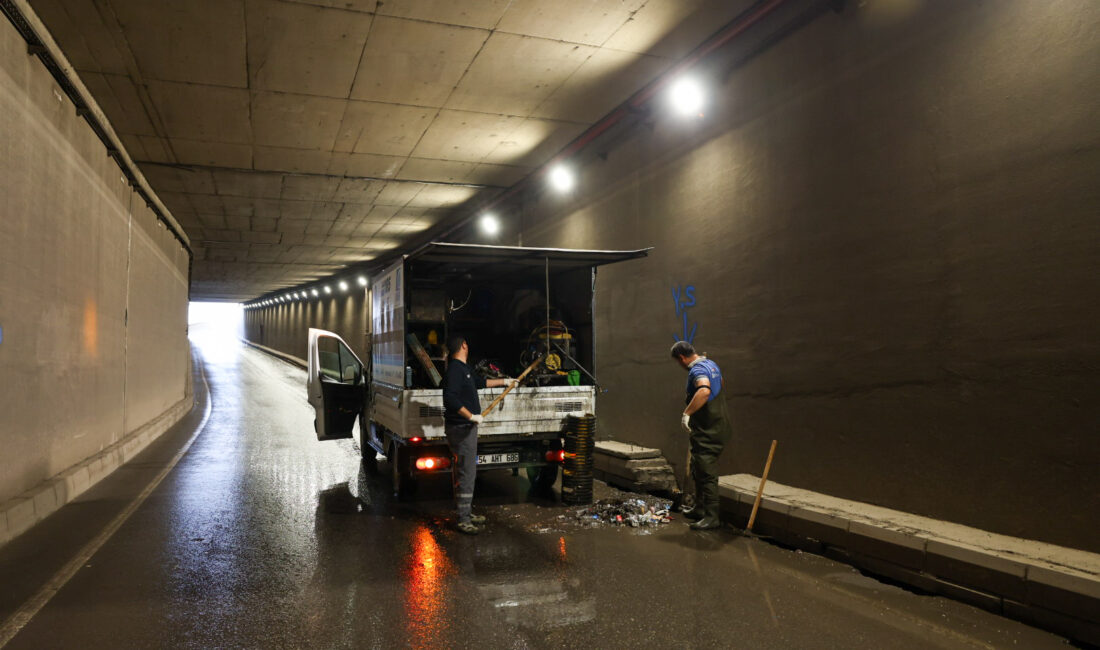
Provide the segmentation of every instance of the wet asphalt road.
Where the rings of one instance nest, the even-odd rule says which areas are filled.
[[[737,535],[733,530],[696,533],[679,520],[655,530],[580,526],[560,504],[526,498],[527,481],[504,470],[480,475],[475,508],[489,517],[489,529],[475,539],[452,532],[448,479],[423,483],[414,501],[398,502],[391,497],[385,462],[379,477],[362,470],[357,446],[351,441],[317,443],[301,370],[240,345],[196,337],[196,410],[134,461],[0,552],[0,620],[7,620],[134,498],[194,434],[193,446],[139,508],[14,637],[7,648],[398,648],[668,648],[1062,648],[1063,639],[949,600],[916,594],[867,578],[846,565]],[[208,398],[212,407],[208,421],[196,435]],[[203,390],[202,368],[211,391]]]

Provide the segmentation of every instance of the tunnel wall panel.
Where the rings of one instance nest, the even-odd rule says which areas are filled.
[[[369,291],[352,285],[347,293],[288,303],[280,303],[276,306],[245,310],[245,338],[250,341],[302,359],[307,359],[308,329],[312,327],[332,331],[343,338],[364,363],[368,362],[369,352],[368,333],[370,320],[369,311]]]
[[[111,445],[183,398],[188,362],[185,328],[187,257],[179,243],[153,243],[145,227],[131,224],[131,208],[139,202],[114,161],[37,58],[28,54],[26,44],[7,20],[0,20],[0,384],[0,442],[0,502],[12,498]],[[148,251],[158,246],[163,250],[153,257]]]
[[[1100,511],[1100,416],[1095,395],[1100,382],[1100,272],[1100,203],[1096,61],[1100,59],[1100,5],[1082,0],[1061,2],[921,3],[861,3],[821,17],[729,74],[701,120],[685,122],[658,115],[651,129],[639,129],[578,169],[579,187],[570,197],[544,193],[513,220],[507,243],[592,248],[656,247],[649,259],[601,269],[597,301],[598,371],[608,391],[599,398],[601,431],[618,439],[660,447],[679,466],[687,451],[678,426],[685,376],[668,358],[669,345],[694,329],[696,345],[723,367],[736,436],[720,462],[722,473],[760,472],[772,438],[780,440],[772,476],[791,485],[1014,535],[1099,551],[1094,512]]]

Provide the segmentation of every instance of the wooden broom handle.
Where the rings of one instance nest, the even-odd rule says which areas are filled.
[[[541,363],[543,357],[539,357],[521,373],[521,375],[502,392],[488,407],[482,414],[484,416],[494,409],[512,389],[516,386],[537,366]]]
[[[746,530],[751,532],[758,510],[767,478],[776,448],[777,441],[773,439],[770,449],[753,507]]]

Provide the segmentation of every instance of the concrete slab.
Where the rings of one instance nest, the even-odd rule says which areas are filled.
[[[603,45],[607,48],[676,59],[684,56],[723,25],[730,21],[752,4],[752,0],[649,0],[642,8],[635,12],[631,20],[623,24]]]
[[[247,15],[248,56],[251,88],[346,99],[353,83],[367,36],[372,33],[373,18],[370,14],[332,10],[310,5],[262,0],[248,0],[245,4]]]
[[[333,151],[398,156],[408,156],[427,129],[435,113],[434,109],[412,106],[401,106],[376,102],[348,101]]]
[[[535,0],[513,0],[497,27],[500,31],[528,35],[551,40],[600,46],[632,18],[634,13],[646,4],[645,0],[626,0],[610,3],[595,3],[588,0],[557,0],[551,4]]]
[[[1100,581],[1093,576],[1083,575],[1075,571],[1055,570],[1046,567],[1030,566],[1027,569],[1026,584],[1026,602],[1032,605],[1054,610],[1089,621],[1100,622]]]
[[[394,177],[406,158],[401,156],[340,152],[333,152],[328,173],[340,175],[370,177],[383,179]]]
[[[210,142],[176,138],[171,138],[171,145],[177,160],[181,164],[247,169],[253,167],[253,149],[251,145],[220,142]]]
[[[250,107],[249,91],[243,89],[149,80],[147,84],[148,91],[169,137],[217,143],[247,144],[251,142]]]
[[[247,88],[244,7],[239,3],[226,3],[219,0],[201,0],[179,4],[150,3],[143,0],[112,0],[110,6],[122,27],[126,42],[146,77],[181,82]]]
[[[553,121],[535,118],[528,118],[521,123],[485,157],[484,162],[522,166],[535,166],[547,159],[579,135],[587,128],[586,124],[561,121]]]
[[[214,170],[212,176],[217,194],[225,196],[234,196],[279,199],[281,195],[283,175],[279,173],[246,172],[231,170]]]
[[[597,441],[594,446],[597,453],[625,459],[647,459],[658,458],[662,455],[660,449],[649,448],[627,443],[615,441]]]
[[[599,49],[532,111],[531,116],[587,123],[593,123],[616,107],[672,65],[673,60],[608,49]]]
[[[251,103],[251,119],[254,144],[262,146],[284,147],[331,152],[345,112],[346,100],[328,97],[319,97],[311,95],[253,91]]]
[[[522,124],[523,119],[516,116],[487,114],[474,112],[449,110],[444,109],[438,113],[411,154],[413,157],[458,161],[481,162],[503,142]]]
[[[332,154],[328,151],[318,150],[306,150],[284,147],[255,146],[252,150],[252,161],[248,166],[261,170],[295,173],[322,174],[330,167]]]
[[[402,2],[382,2],[376,10],[380,15],[384,15],[487,29],[495,27],[507,8],[511,4],[510,0],[480,0],[476,3],[468,2],[457,3],[452,0],[413,0]]]
[[[371,30],[370,38],[362,52],[362,58],[351,94],[354,99],[420,106],[442,107],[489,35],[488,31],[432,22],[415,21],[383,16],[378,16]]]
[[[964,544],[956,541],[944,541],[930,538],[927,542],[924,571],[932,575],[947,578],[954,583],[996,594],[1022,601],[1026,599],[1024,579],[1027,569],[1026,565],[1013,559],[990,554],[983,549]]]
[[[475,111],[488,113],[526,116],[568,78],[595,52],[595,48],[589,46],[495,32],[488,40],[445,105],[449,109]]]
[[[405,180],[424,180],[442,182],[467,182],[467,177],[477,168],[477,163],[420,158],[409,158],[401,168],[396,177]]]

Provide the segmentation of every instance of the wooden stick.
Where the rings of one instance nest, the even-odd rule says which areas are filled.
[[[777,441],[773,439],[765,466],[748,524],[745,530],[751,532],[759,507],[767,478],[776,448]]]
[[[529,366],[524,370],[522,374],[499,395],[482,414],[484,416],[494,409],[514,387],[519,385],[520,382],[537,366],[541,363],[543,358],[539,357]]]

